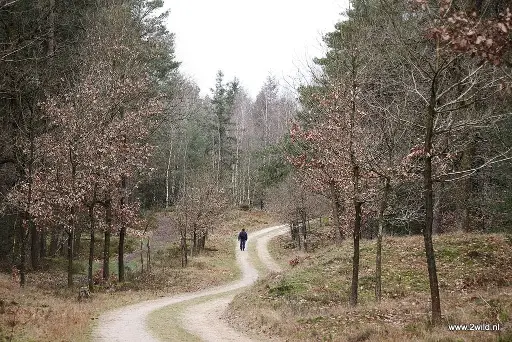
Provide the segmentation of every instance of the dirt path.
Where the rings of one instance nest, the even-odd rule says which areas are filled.
[[[99,323],[93,332],[93,341],[112,342],[117,341],[122,342],[136,341],[155,342],[159,341],[146,329],[146,319],[151,312],[167,306],[207,296],[216,295],[214,299],[206,300],[187,309],[181,317],[182,327],[206,341],[238,341],[243,342],[251,340],[237,332],[221,320],[220,316],[234,296],[234,290],[249,286],[255,282],[258,277],[258,272],[250,262],[250,254],[251,244],[256,243],[257,256],[269,270],[278,271],[279,267],[271,258],[267,249],[267,243],[271,238],[286,232],[286,226],[276,226],[263,229],[250,234],[246,251],[242,252],[238,250],[238,245],[234,245],[237,251],[237,261],[242,270],[242,277],[239,281],[201,291],[152,300],[121,308],[102,315],[99,319]]]

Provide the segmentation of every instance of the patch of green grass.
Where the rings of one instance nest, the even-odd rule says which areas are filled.
[[[169,341],[181,341],[200,342],[201,339],[182,328],[179,317],[183,312],[192,302],[188,301],[186,303],[169,306],[152,312],[148,317],[147,322],[148,327],[160,340]]]
[[[268,294],[272,297],[291,297],[299,295],[306,291],[306,287],[303,282],[299,282],[295,279],[281,279],[278,283],[274,285],[270,285],[268,288]]]
[[[461,255],[461,253],[460,249],[454,246],[444,246],[439,248],[436,252],[436,256],[441,260],[447,261],[449,262],[457,260]]]

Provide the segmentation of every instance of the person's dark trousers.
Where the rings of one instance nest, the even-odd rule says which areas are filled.
[[[240,240],[240,250],[244,251],[245,250],[245,246],[246,240]]]

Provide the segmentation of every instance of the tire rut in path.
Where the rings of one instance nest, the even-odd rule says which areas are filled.
[[[220,319],[223,312],[235,295],[232,291],[252,285],[258,277],[258,273],[254,266],[250,263],[248,249],[252,247],[248,244],[245,252],[239,251],[238,242],[235,247],[237,251],[237,261],[242,270],[242,277],[239,281],[196,292],[152,300],[128,306],[112,311],[100,316],[98,325],[93,332],[93,342],[128,342],[133,341],[158,342],[159,340],[151,334],[147,327],[146,322],[148,315],[153,311],[175,304],[206,296],[217,295],[214,299],[207,300],[186,310],[182,317],[182,323],[184,328],[205,341],[232,341],[245,342],[253,341],[236,331]],[[270,256],[267,249],[267,244],[270,239],[286,232],[286,226],[276,226],[253,232],[249,237],[249,243],[256,242],[256,248],[258,257],[266,268],[272,271],[280,271],[279,267]],[[225,295],[217,296],[224,293]]]

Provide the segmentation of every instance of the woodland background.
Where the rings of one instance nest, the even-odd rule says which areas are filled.
[[[307,230],[309,219],[329,215],[333,221],[332,239],[339,242],[351,236],[354,245],[351,304],[357,305],[360,237],[382,240],[382,236],[424,234],[434,322],[441,317],[432,234],[451,232],[512,232],[511,149],[510,41],[511,17],[507,1],[490,0],[482,1],[353,1],[344,18],[324,38],[327,54],[312,63],[309,82],[290,94],[271,75],[253,100],[235,80],[225,80],[220,70],[210,95],[202,98],[196,85],[181,74],[174,53],[173,34],[166,30],[162,1],[137,0],[27,1],[0,1],[0,204],[0,260],[2,269],[19,277],[22,286],[30,272],[45,269],[50,259],[66,257],[68,287],[81,282],[76,276],[74,260],[88,260],[87,284],[93,290],[98,263],[102,262],[99,278],[107,281],[115,271],[118,282],[126,280],[124,260],[129,242],[147,239],[155,222],[150,213],[167,208],[172,214],[169,229],[179,234],[182,264],[186,267],[188,255],[199,253],[222,212],[231,205],[246,209],[268,209],[290,224],[296,241],[307,248]],[[117,257],[117,270],[110,270],[110,257]]]

